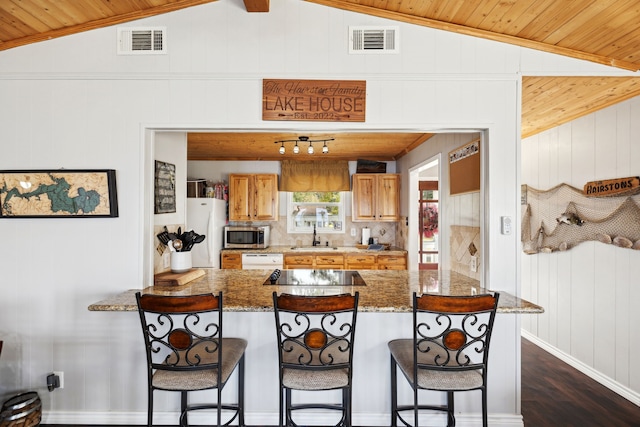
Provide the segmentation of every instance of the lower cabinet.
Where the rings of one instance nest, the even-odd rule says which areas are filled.
[[[377,266],[378,270],[407,270],[407,261],[406,256],[394,255],[378,255],[377,262]]]
[[[332,254],[330,255],[315,255],[315,267],[319,269],[343,269],[344,265],[344,254]]]
[[[221,269],[242,269],[242,254],[238,252],[231,253],[227,253],[223,252],[222,256]]]
[[[350,270],[377,270],[376,261],[376,255],[372,254],[347,254],[345,258],[345,269]]]
[[[304,255],[296,254],[284,254],[284,269],[309,269],[313,268],[314,262],[314,255],[308,254]]]
[[[318,254],[308,253],[304,254],[294,253],[285,253],[283,258],[284,262],[283,269],[331,269],[338,270],[342,269],[349,270],[407,270],[407,255],[374,254],[370,253],[344,253]],[[229,253],[223,252],[222,257],[222,269],[242,269],[242,253],[238,252],[233,252]]]

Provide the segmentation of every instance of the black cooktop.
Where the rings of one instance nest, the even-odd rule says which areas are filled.
[[[281,270],[276,269],[267,279],[263,285],[298,286],[318,287],[333,286],[365,286],[366,284],[362,278],[358,271],[348,270],[342,270],[320,269],[315,270],[309,269]]]

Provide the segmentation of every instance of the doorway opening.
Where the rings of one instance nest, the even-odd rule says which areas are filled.
[[[439,263],[439,246],[438,242],[439,232],[439,181],[430,179],[426,180],[421,179],[418,184],[419,189],[418,212],[419,223],[418,226],[419,242],[419,246],[418,250],[419,254],[419,270],[437,270]]]

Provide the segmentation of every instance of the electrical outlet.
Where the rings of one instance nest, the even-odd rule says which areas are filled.
[[[169,268],[170,266],[170,252],[167,252],[162,255],[163,264],[163,268]]]
[[[64,387],[64,372],[62,371],[53,371],[53,375],[58,377],[58,380],[59,386],[55,387],[56,388],[63,389]]]
[[[350,235],[351,233],[351,237],[356,237],[356,228],[351,228]]]
[[[471,256],[470,259],[470,264],[469,264],[471,273],[472,272],[477,272],[477,257],[475,256]]]

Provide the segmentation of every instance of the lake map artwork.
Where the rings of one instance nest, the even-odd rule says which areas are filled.
[[[115,170],[32,170],[30,171],[0,171],[0,218],[23,217],[113,217],[118,216],[116,195],[115,176]]]

